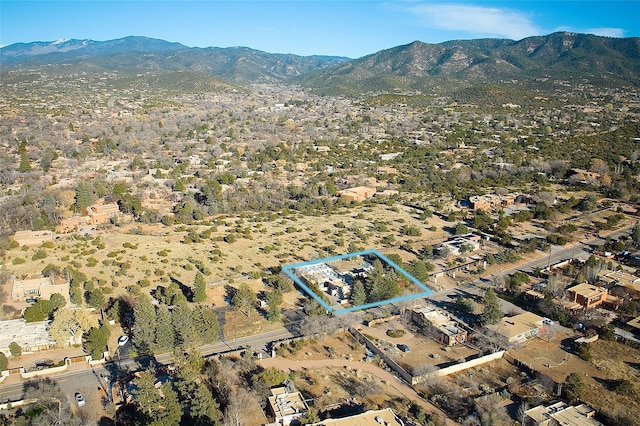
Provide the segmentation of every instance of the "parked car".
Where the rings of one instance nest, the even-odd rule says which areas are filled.
[[[403,352],[409,352],[410,350],[409,346],[405,344],[398,344],[397,347]]]
[[[122,335],[118,340],[118,344],[119,346],[123,346],[126,345],[129,340],[129,336],[127,335]]]
[[[36,302],[36,299],[34,298],[28,298],[24,300],[28,303],[32,303]]]
[[[80,393],[75,393],[75,399],[79,407],[85,406],[86,403],[83,397]]]

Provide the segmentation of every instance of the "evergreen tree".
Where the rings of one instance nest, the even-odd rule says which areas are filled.
[[[351,302],[353,306],[357,306],[364,305],[366,302],[367,298],[364,286],[361,281],[356,281],[354,285],[350,296]]]
[[[193,301],[197,303],[204,302],[206,299],[206,283],[203,274],[199,271],[196,275],[194,279],[194,294]]]
[[[485,325],[495,324],[499,322],[502,318],[504,314],[501,309],[501,305],[499,300],[493,289],[491,288],[486,290],[483,300],[484,310],[481,319],[482,324]]]
[[[84,181],[79,181],[77,188],[76,186],[75,205],[76,211],[83,211],[94,203],[94,196],[93,191],[89,184]]]
[[[273,288],[266,296],[266,301],[268,305],[267,320],[274,322],[280,320],[281,314],[280,307],[283,301],[282,293],[277,289]]]
[[[190,414],[195,426],[210,426],[219,425],[222,418],[222,413],[218,403],[203,382],[198,382],[190,405]]]
[[[257,298],[255,294],[248,284],[244,283],[239,286],[230,303],[238,310],[245,313],[249,317],[254,309],[257,302]]]
[[[220,337],[219,320],[217,314],[211,309],[202,305],[198,305],[193,310],[193,317],[194,327],[199,337],[200,342],[204,344],[209,344],[217,341]]]
[[[3,354],[5,353],[0,351],[0,371],[2,371],[7,370],[8,366],[8,360],[5,354]]]
[[[99,328],[93,327],[89,330],[84,340],[84,348],[85,352],[90,354],[93,360],[98,360],[103,359],[103,354],[106,350],[110,333],[109,327],[104,325]]]
[[[139,377],[136,380],[136,388],[133,392],[135,399],[138,404],[139,410],[144,418],[141,423],[152,426],[172,426],[180,423],[182,414],[182,410],[176,393],[169,384],[165,384],[161,385],[160,391],[155,388],[155,375],[149,369],[141,372]]]
[[[640,243],[640,222],[638,222],[633,226],[631,237],[632,235],[632,240],[636,243]]]
[[[580,398],[584,391],[585,385],[579,373],[573,372],[566,377],[563,390],[567,398],[572,401]]]
[[[23,173],[27,172],[31,170],[31,166],[28,158],[26,144],[27,146],[27,144],[26,140],[23,140],[20,144],[18,148],[18,152],[20,157],[19,170],[19,172]]]
[[[134,332],[134,343],[136,347],[141,354],[152,354],[152,346],[155,340],[155,335],[156,312],[154,306],[152,305],[150,297],[145,294],[141,294],[137,300],[133,310],[135,327]]]
[[[194,321],[191,310],[186,302],[177,303],[171,313],[171,316],[173,327],[175,334],[175,346],[188,346],[196,343],[197,337],[194,326]]]
[[[20,345],[16,342],[11,342],[9,345],[9,350],[12,357],[16,358],[21,356],[22,354],[22,349]]]
[[[163,305],[159,305],[156,313],[155,332],[155,347],[159,351],[165,351],[174,347],[175,339],[175,334],[172,322],[171,314],[167,306]]]

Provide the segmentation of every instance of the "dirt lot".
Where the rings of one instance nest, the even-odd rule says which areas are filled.
[[[467,346],[457,346],[451,347],[445,346],[417,332],[416,327],[399,318],[386,322],[378,323],[372,326],[362,328],[360,332],[374,338],[378,347],[383,349],[391,358],[407,371],[413,372],[426,366],[436,366],[443,367],[457,362],[462,359],[477,355],[477,351]],[[400,333],[405,333],[400,337],[392,337],[387,334],[388,330],[397,331],[401,329]],[[398,348],[401,343],[408,346],[410,350],[406,353]]]

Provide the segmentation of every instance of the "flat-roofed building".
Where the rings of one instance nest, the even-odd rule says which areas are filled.
[[[345,201],[350,202],[361,202],[365,200],[373,197],[376,193],[376,188],[372,187],[362,186],[342,190],[337,192],[337,195],[344,199]]]
[[[640,298],[640,277],[634,275],[622,270],[618,270],[614,271],[610,271],[605,274],[600,276],[599,279],[605,283],[620,287],[633,298]]]
[[[60,276],[55,278],[42,276],[36,276],[31,278],[21,279],[14,279],[13,283],[11,296],[13,301],[20,302],[24,301],[29,298],[33,298],[50,299],[53,294],[57,293],[62,295],[68,303],[70,298],[69,293],[70,284],[68,280]]]
[[[567,290],[569,300],[580,305],[585,309],[596,308],[606,301],[608,293],[606,288],[587,283],[583,283],[572,287]]]
[[[467,330],[463,329],[459,324],[452,320],[444,313],[432,306],[415,307],[410,310],[412,321],[417,325],[425,328],[444,345],[453,346],[467,342]]]
[[[436,250],[440,253],[444,250],[451,256],[456,256],[468,252],[474,252],[480,248],[480,244],[481,236],[471,233],[461,235],[442,243]]]
[[[387,409],[375,410],[371,410],[364,413],[342,418],[332,419],[327,419],[321,422],[312,424],[310,426],[380,426],[405,426],[401,419],[397,417],[391,408],[385,408]]]
[[[284,387],[271,388],[271,395],[268,399],[269,408],[275,419],[275,423],[281,425],[286,426],[290,425],[293,421],[305,415],[309,408],[304,398],[300,392],[296,391],[292,383],[287,381]]]
[[[489,325],[486,327],[506,338],[509,343],[518,343],[523,342],[532,337],[535,337],[539,332],[544,323],[544,318],[530,312],[525,312],[514,316],[504,317],[496,324]]]
[[[13,237],[13,238],[20,246],[25,245],[37,245],[54,240],[55,235],[52,231],[46,230],[41,231],[17,231]]]
[[[99,204],[93,205],[88,208],[88,215],[91,219],[91,224],[96,225],[108,222],[112,217],[116,217],[120,212],[119,207],[116,203],[112,203],[108,204]]]
[[[594,419],[595,413],[594,409],[585,404],[581,404],[576,406],[569,406],[563,402],[558,402],[548,406],[539,405],[528,410],[525,413],[526,418],[524,424],[527,426],[602,426],[602,424]]]
[[[10,320],[0,321],[0,351],[4,353],[7,357],[10,355],[9,345],[13,342],[17,343],[21,348],[23,352],[31,352],[48,349],[56,345],[56,341],[51,336],[49,332],[50,321],[41,321],[28,323],[23,319],[14,319]]]

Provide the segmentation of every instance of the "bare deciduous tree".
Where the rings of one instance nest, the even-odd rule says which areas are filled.
[[[255,396],[249,391],[241,387],[235,389],[231,392],[227,406],[225,410],[223,422],[224,426],[248,426],[250,423],[247,414],[247,408],[251,406],[257,406],[257,402]]]

